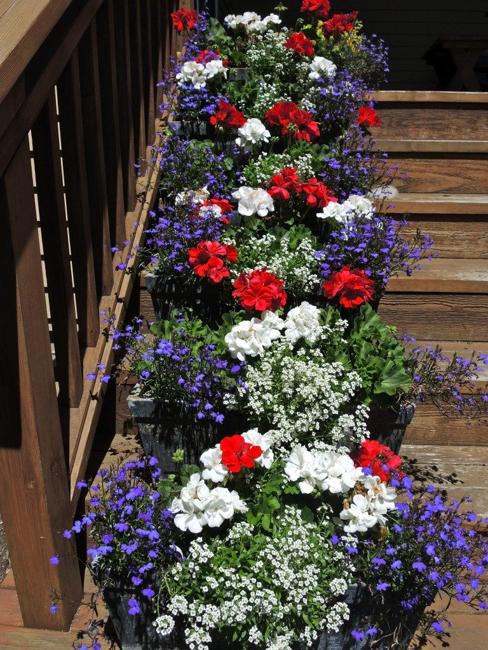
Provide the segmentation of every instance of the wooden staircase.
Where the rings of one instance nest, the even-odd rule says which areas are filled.
[[[469,356],[472,351],[488,353],[488,93],[385,91],[375,94],[383,124],[374,134],[378,147],[389,153],[389,160],[398,170],[394,184],[400,194],[392,200],[391,212],[400,215],[407,214],[412,232],[418,227],[432,235],[439,257],[423,265],[423,269],[412,276],[392,279],[380,310],[386,321],[396,325],[401,333],[410,334],[420,342],[439,343],[446,353],[458,352]],[[455,494],[474,493],[476,510],[488,514],[488,489],[484,488],[488,477],[488,423],[445,418],[432,405],[421,405],[407,435],[406,454],[417,457],[421,464],[436,464],[445,472],[457,471],[465,484],[454,489]],[[480,377],[480,385],[488,380],[488,372]]]

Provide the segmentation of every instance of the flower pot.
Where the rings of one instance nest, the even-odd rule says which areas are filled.
[[[173,121],[168,123],[168,126],[172,133],[177,136],[188,139],[209,139],[212,135],[212,127],[208,122],[200,120],[193,121]]]
[[[383,444],[391,448],[395,453],[399,453],[407,427],[412,421],[415,414],[415,404],[400,405],[397,409],[389,408],[372,407],[368,423],[368,428],[371,433],[371,438],[377,440]]]
[[[128,602],[132,595],[122,588],[124,587],[115,586],[103,588],[103,597],[108,609],[113,626],[118,638],[121,650],[179,650],[185,646],[179,639],[177,631],[163,640],[157,633],[152,621],[154,616],[151,604],[139,601],[142,613],[135,615],[129,614],[129,606]]]
[[[214,285],[204,280],[195,284],[185,285],[173,279],[161,277],[145,272],[144,277],[144,284],[151,296],[155,313],[156,319],[161,320],[169,318],[171,311],[176,308],[191,307],[195,310],[195,316],[200,317],[208,323],[218,322],[224,311],[232,306],[226,302],[221,285]]]
[[[228,68],[228,81],[248,81],[250,74],[250,68]]]
[[[146,455],[156,457],[164,473],[174,473],[178,469],[171,457],[178,448],[184,450],[184,463],[197,464],[201,454],[224,436],[247,430],[244,418],[240,413],[229,413],[222,424],[206,421],[197,421],[194,412],[159,400],[129,395],[128,402],[129,411],[137,424],[142,445]]]

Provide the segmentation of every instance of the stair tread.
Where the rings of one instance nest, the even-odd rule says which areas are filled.
[[[423,348],[429,346],[435,347],[438,346],[442,349],[442,354],[450,359],[454,354],[462,356],[466,358],[470,358],[473,352],[478,355],[488,355],[488,341],[460,341],[426,340],[418,339],[410,346]],[[483,366],[478,373],[477,386],[484,387],[488,381],[488,366]]]
[[[442,139],[434,138],[430,139],[418,138],[403,138],[381,137],[381,128],[375,130],[379,135],[375,139],[375,145],[379,150],[388,152],[435,153],[488,153],[488,140],[475,139]]]
[[[465,214],[488,215],[488,194],[460,194],[438,193],[400,193],[396,196],[383,202],[389,213],[403,214],[407,213],[420,214]]]
[[[482,92],[467,92],[445,91],[422,91],[400,90],[394,91],[386,90],[384,91],[376,91],[373,95],[373,99],[378,102],[400,102],[439,103],[454,103],[459,104],[488,103],[488,93]]]
[[[388,284],[387,291],[396,292],[402,291],[411,292],[456,293],[488,293],[488,259],[473,259],[436,258],[423,262],[422,268],[409,277],[392,278]]]
[[[413,445],[405,444],[401,450],[402,456],[417,460],[420,467],[437,466],[440,476],[445,477],[455,472],[459,482],[452,485],[442,483],[442,487],[447,490],[450,497],[459,499],[464,496],[472,496],[473,502],[468,507],[483,516],[488,515],[488,491],[486,487],[486,478],[488,471],[488,446]]]

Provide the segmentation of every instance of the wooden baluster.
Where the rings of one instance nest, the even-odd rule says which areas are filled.
[[[56,393],[45,296],[28,145],[25,138],[4,174],[0,191],[0,266],[2,277],[0,296],[2,308],[9,318],[0,318],[0,349],[2,361],[0,365],[0,408],[2,427],[0,450],[0,503],[24,626],[51,629],[68,629],[82,596],[81,578],[72,543],[62,537],[62,531],[71,525],[68,495],[68,482]],[[62,596],[57,614],[53,615],[49,611],[52,589]],[[49,558],[57,553],[62,558],[59,566],[50,565]]]
[[[113,286],[113,272],[110,233],[110,227],[107,192],[102,115],[98,58],[97,34],[96,23],[92,22],[87,32],[81,41],[79,54],[81,91],[83,110],[83,121],[86,149],[87,173],[96,270],[97,288],[99,297],[110,294]]]
[[[98,37],[100,80],[103,91],[102,112],[105,143],[105,156],[112,241],[120,245],[126,238],[124,189],[120,137],[119,105],[117,78],[117,67],[115,37],[113,0],[107,0],[98,15]]]
[[[145,43],[143,43],[144,63],[144,85],[146,120],[146,145],[152,145],[154,141],[155,131],[155,87],[158,80],[156,76],[157,67],[157,58],[155,61],[154,52],[156,45],[153,41],[152,5],[149,0],[142,8],[142,33],[144,36]]]
[[[132,82],[133,116],[134,121],[135,145],[135,150],[138,157],[138,163],[145,159],[146,137],[145,139],[146,127],[144,92],[142,43],[141,22],[141,8],[139,2],[134,3],[129,0],[128,3],[131,28],[130,30],[131,44]]]
[[[58,83],[58,94],[64,170],[73,270],[77,303],[80,343],[82,348],[95,346],[100,332],[98,299],[95,278],[94,254],[90,218],[90,208],[85,149],[85,142],[83,124],[78,52],[77,49]]]
[[[59,401],[63,404],[78,407],[83,388],[83,381],[76,318],[76,314],[70,262],[70,256],[59,143],[58,124],[55,93],[53,88],[51,96],[34,124],[32,131],[38,201],[52,325],[56,359],[56,377],[59,384]],[[67,421],[63,423],[63,434],[69,430],[69,416]]]
[[[131,55],[129,31],[130,27],[127,3],[125,1],[118,5],[114,15],[115,21],[116,49],[118,80],[118,100],[122,159],[123,163],[123,171],[125,206],[127,212],[134,210],[136,197],[136,180],[134,134],[134,124],[132,108],[132,88],[131,65]]]

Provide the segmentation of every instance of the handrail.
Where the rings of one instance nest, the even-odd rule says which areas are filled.
[[[0,103],[15,84],[36,52],[44,41],[66,9],[73,0],[0,0]]]

